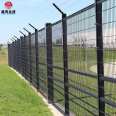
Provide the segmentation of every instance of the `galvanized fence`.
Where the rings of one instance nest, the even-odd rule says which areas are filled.
[[[97,0],[96,4],[93,4],[67,17],[64,15],[61,20],[53,24],[47,23],[45,27],[39,30],[35,29],[35,33],[31,34],[29,31],[28,36],[22,36],[18,39],[10,44],[8,44],[8,52],[9,66],[15,69],[25,77],[32,85],[36,87],[38,91],[42,93],[48,100],[50,104],[51,103],[67,116],[96,116],[116,116],[116,0],[111,0],[103,1]]]

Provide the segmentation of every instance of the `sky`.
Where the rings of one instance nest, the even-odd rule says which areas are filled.
[[[23,29],[23,27],[25,27],[32,32],[34,31],[28,26],[28,22],[29,23],[33,24],[36,28],[40,29],[48,22],[52,23],[57,21],[57,20],[61,19],[61,16],[59,12],[53,7],[52,3],[56,3],[63,11],[69,15],[91,4],[95,1],[93,0],[10,0],[13,4],[13,8],[11,8],[16,10],[16,14],[12,15],[6,15],[0,14],[0,43],[4,43],[3,44],[7,43],[10,38],[11,38],[15,35],[18,37],[20,37],[21,33],[20,35],[19,30],[23,31],[26,35],[26,33]],[[7,0],[0,0],[0,10],[6,9],[4,7],[4,2],[9,1]]]

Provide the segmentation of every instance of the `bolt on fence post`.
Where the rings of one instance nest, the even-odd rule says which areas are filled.
[[[63,14],[62,17],[62,27],[63,31],[62,29],[63,35],[63,53],[64,67],[64,86],[65,100],[65,115],[68,116],[69,116],[69,88],[68,83],[69,85],[68,78],[68,57],[67,42],[67,18],[66,14]]]
[[[46,23],[46,41],[47,49],[46,47],[47,51],[47,77],[48,81],[47,79],[48,85],[48,101],[49,103],[53,103],[53,63],[52,48],[52,24],[50,23]]]
[[[98,80],[98,89],[99,105],[99,116],[105,116],[105,102],[101,99],[104,99],[104,80],[100,79],[103,77],[104,77],[104,69],[103,54],[103,37],[102,33],[103,35],[102,24],[102,2],[99,2],[102,0],[95,0],[96,4],[96,34],[97,50],[97,64]]]

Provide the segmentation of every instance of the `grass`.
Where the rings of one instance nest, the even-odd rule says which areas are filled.
[[[7,53],[8,55],[7,50],[8,49],[2,48],[4,49],[0,50],[0,64],[7,64],[8,59],[7,55],[8,57]]]
[[[6,59],[7,54],[6,49],[5,49],[0,52],[0,59],[2,59],[2,61],[0,63],[0,116],[52,116],[52,114],[48,108],[48,107],[36,93],[32,90],[30,86],[25,83],[20,77],[7,66],[7,57]]]

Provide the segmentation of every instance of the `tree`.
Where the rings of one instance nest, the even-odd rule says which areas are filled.
[[[3,46],[3,44],[0,44],[0,52]]]

